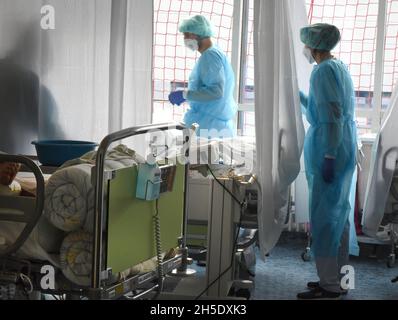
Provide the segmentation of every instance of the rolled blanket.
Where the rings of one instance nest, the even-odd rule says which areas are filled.
[[[122,144],[117,146],[110,150],[106,153],[104,169],[107,170],[114,170],[123,168],[131,166],[138,163],[144,163],[145,159],[139,155],[133,150]],[[87,153],[80,158],[71,160],[66,162],[62,165],[60,169],[80,164],[87,164],[96,165],[96,159],[97,151],[93,151]]]
[[[139,264],[125,271],[120,273],[119,276],[120,280],[124,280],[130,276],[141,274],[153,271],[157,268],[157,257],[153,257],[155,258],[150,259]],[[164,255],[165,254],[161,255],[164,256]]]
[[[94,198],[94,190],[91,181],[91,168],[94,166],[87,164],[81,164],[74,166],[65,168],[58,171],[53,174],[46,185],[45,196],[45,204],[44,211],[45,215],[53,225],[60,229],[68,232],[77,230],[81,228],[88,230],[92,229],[93,222]]]
[[[130,268],[119,274],[119,280],[125,280],[127,277],[139,274],[141,274],[153,271],[157,269],[158,265],[157,261],[157,257],[153,257],[155,258],[150,259]],[[176,248],[171,248],[167,253],[163,253],[161,254],[162,258],[163,261],[175,257],[178,253],[178,249]]]
[[[92,263],[92,235],[83,231],[79,231],[68,234],[65,238],[60,249],[60,260],[62,272],[68,280],[81,286],[90,286]]]
[[[81,229],[91,232],[93,227],[94,193],[92,170],[95,164],[96,152],[90,152],[80,158],[66,162],[60,169],[51,176],[46,186],[45,197],[45,207],[44,212],[53,225],[60,229],[69,232]],[[124,145],[120,145],[107,152],[105,159],[105,170],[116,170],[132,166],[144,160],[133,151],[129,149]]]
[[[59,265],[59,260],[58,256],[59,252],[59,248],[65,235],[62,231],[50,224],[46,217],[42,216],[28,238],[15,255],[20,258],[25,259],[33,259],[50,262],[57,266]],[[6,246],[13,244],[17,239],[25,227],[25,223],[6,221],[2,221],[0,224],[0,237]],[[13,196],[17,197],[21,191],[21,186],[15,181],[9,186],[0,186],[0,196]],[[2,209],[3,213],[7,213],[7,209]]]
[[[32,259],[50,262],[56,266],[59,266],[59,249],[65,234],[50,224],[45,217],[42,216],[30,235],[23,245],[16,254],[16,256],[22,259]],[[0,237],[4,239],[6,245],[10,245],[14,243],[21,233],[25,225],[24,223],[12,222],[6,222],[4,221],[0,223]]]
[[[67,235],[62,244],[60,251],[60,263],[63,274],[68,280],[80,286],[89,286],[91,283],[92,259],[92,242],[93,238],[90,233],[81,230],[79,231],[73,232]],[[135,266],[125,271],[115,275],[117,280],[123,280],[129,276],[149,272],[157,269],[157,258],[155,257]],[[176,254],[170,255],[171,250],[166,256],[169,258]],[[161,255],[165,258],[165,253]]]

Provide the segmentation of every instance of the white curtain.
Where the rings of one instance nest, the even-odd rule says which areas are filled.
[[[12,153],[35,154],[30,141],[37,139],[65,139],[88,140],[99,142],[107,134],[123,128],[151,122],[153,10],[153,1],[129,0],[0,0],[0,150]]]
[[[390,194],[390,189],[392,185],[394,175],[397,169],[398,153],[398,144],[396,138],[397,132],[398,110],[398,82],[394,90],[389,108],[384,116],[382,125],[372,148],[372,155],[368,180],[365,198],[363,218],[362,217],[363,232],[372,237],[376,237],[383,219]]]
[[[263,255],[267,254],[276,244],[287,221],[287,208],[289,188],[296,178],[300,170],[300,157],[302,152],[304,137],[304,131],[299,98],[299,88],[304,91],[308,91],[311,68],[302,55],[303,46],[300,41],[299,32],[301,27],[307,25],[307,20],[304,0],[255,0],[254,34],[255,78],[256,95],[255,99],[256,123],[261,125],[256,125],[257,147],[257,163],[259,180],[262,190],[262,196],[259,209],[259,239],[261,251]]]

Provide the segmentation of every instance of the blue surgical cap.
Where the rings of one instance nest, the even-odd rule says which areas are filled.
[[[192,33],[199,36],[199,37],[204,38],[213,37],[214,33],[212,25],[208,19],[201,15],[197,15],[189,19],[182,22],[179,28],[179,31],[183,33]]]
[[[305,27],[300,30],[300,37],[302,42],[309,47],[313,49],[317,49],[321,50],[330,51],[337,45],[341,38],[339,29],[336,26],[324,23],[318,23]]]

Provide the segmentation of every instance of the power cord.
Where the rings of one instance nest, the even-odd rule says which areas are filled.
[[[160,200],[156,199],[155,206],[155,214],[153,217],[155,228],[155,236],[156,246],[157,262],[158,270],[159,284],[158,295],[163,289],[163,280],[164,276],[163,263],[162,251],[161,238],[161,234],[159,211],[159,201]]]
[[[25,289],[25,290],[27,294],[28,295],[32,293],[34,289],[31,279],[26,275],[22,273],[19,274],[20,278],[22,281],[24,285],[29,285],[29,289],[26,289],[26,286]]]
[[[209,171],[217,183],[225,190],[226,190],[229,195],[242,207],[245,203],[243,200],[243,202],[238,199],[228,188],[226,188],[224,184],[222,184],[211,169],[209,165],[207,165],[207,167]]]

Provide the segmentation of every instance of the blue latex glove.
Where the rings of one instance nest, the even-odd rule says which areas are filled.
[[[170,100],[171,104],[180,106],[180,105],[186,101],[183,96],[183,91],[176,91],[171,93],[170,92],[169,98],[169,102]]]
[[[299,92],[300,96],[300,101],[302,105],[306,108],[308,107],[308,97],[301,91]]]
[[[332,183],[334,179],[335,163],[335,159],[328,158],[324,158],[324,160],[322,168],[322,174],[323,178],[326,183]]]

